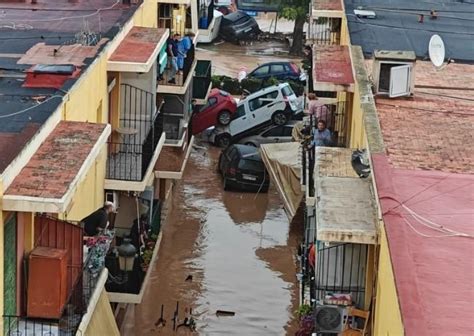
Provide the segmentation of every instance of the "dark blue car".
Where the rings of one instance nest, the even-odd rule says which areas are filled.
[[[248,74],[248,77],[256,78],[264,80],[268,79],[272,77],[282,81],[287,80],[302,81],[306,81],[306,76],[295,63],[291,62],[269,62],[261,65]]]

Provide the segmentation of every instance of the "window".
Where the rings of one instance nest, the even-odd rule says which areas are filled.
[[[273,64],[275,65],[271,65],[271,73],[280,73],[285,72],[285,68],[284,64]]]
[[[294,95],[294,91],[292,89],[290,85],[287,85],[282,88],[282,90],[283,96],[287,97],[293,95]]]
[[[248,159],[244,159],[239,162],[238,167],[239,169],[243,169],[258,172],[263,172],[264,168],[263,162],[261,161],[254,160]]]
[[[245,116],[246,112],[245,110],[245,106],[246,105],[242,104],[238,106],[236,111],[233,116],[233,119],[239,118]]]
[[[284,126],[278,126],[270,129],[262,134],[263,137],[270,137],[283,136],[284,130]]]
[[[214,105],[217,103],[217,98],[213,97],[210,97],[207,102],[199,111],[200,112],[201,112]]]
[[[269,66],[263,66],[259,68],[258,68],[254,71],[252,75],[257,76],[263,76],[268,75],[269,71]]]
[[[390,97],[394,97],[405,96],[410,94],[411,81],[411,75],[412,65],[403,63],[380,63],[380,69],[378,83],[377,93],[388,93]]]
[[[278,96],[278,91],[273,91],[253,99],[249,101],[249,107],[251,111],[254,111],[269,104],[275,100]]]

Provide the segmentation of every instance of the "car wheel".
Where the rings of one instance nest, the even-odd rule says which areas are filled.
[[[228,184],[228,180],[225,176],[224,178],[223,181],[223,187],[224,191],[229,191],[230,189],[229,182]]]
[[[279,112],[274,113],[272,117],[272,122],[277,125],[280,126],[284,125],[287,123],[288,119],[287,115],[283,112],[281,111],[277,111]]]
[[[230,134],[223,134],[218,136],[217,135],[215,142],[217,146],[224,148],[228,147],[230,144],[231,137]]]
[[[254,147],[258,147],[257,146],[255,143],[251,142],[246,142],[245,145]]]
[[[224,126],[228,125],[230,123],[231,119],[231,113],[227,110],[223,110],[225,111],[221,111],[218,115],[218,123]]]

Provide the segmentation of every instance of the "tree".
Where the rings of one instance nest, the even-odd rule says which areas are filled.
[[[296,55],[300,55],[302,51],[303,45],[304,25],[307,19],[309,8],[310,0],[280,0],[281,8],[278,16],[294,21],[293,43],[290,49],[290,54]]]

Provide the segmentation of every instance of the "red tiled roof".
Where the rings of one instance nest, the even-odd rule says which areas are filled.
[[[165,29],[155,28],[133,27],[110,57],[109,61],[123,62],[146,63],[153,53],[157,45],[165,33]]]
[[[341,0],[315,0],[317,1],[313,1],[313,8],[316,10],[329,10],[342,11],[342,4]]]
[[[474,292],[473,288],[474,270],[472,263],[474,252],[474,242],[472,238],[450,235],[428,227],[427,219],[432,225],[439,225],[454,231],[474,236],[474,191],[474,175],[396,169],[390,166],[384,154],[374,154],[372,159],[385,226],[405,333],[407,336],[430,335],[474,335],[472,320],[474,313]],[[416,218],[408,211],[413,211],[424,218]],[[408,209],[401,207],[401,201]]]
[[[314,77],[317,82],[322,83],[328,83],[340,85],[349,85],[354,83],[351,60],[348,46],[332,45],[315,45],[313,53],[315,58],[314,65]]]
[[[98,124],[81,122],[61,121],[41,145],[27,164],[16,177],[12,183],[5,192],[5,195],[14,195],[31,197],[54,198],[61,198],[66,192],[81,168],[84,162],[106,127],[106,124]]]
[[[474,102],[471,94],[474,89],[474,84],[470,75],[472,71],[472,65],[463,65],[453,64],[449,65],[443,70],[436,72],[430,62],[417,62],[415,69],[415,85],[423,87],[417,87],[413,97],[392,99],[383,97],[376,97],[376,104],[384,142],[389,161],[395,168],[433,170],[457,173],[474,173],[474,139]],[[458,88],[463,90],[443,89],[435,89],[430,86]],[[457,99],[452,97],[468,98],[472,100]]]

